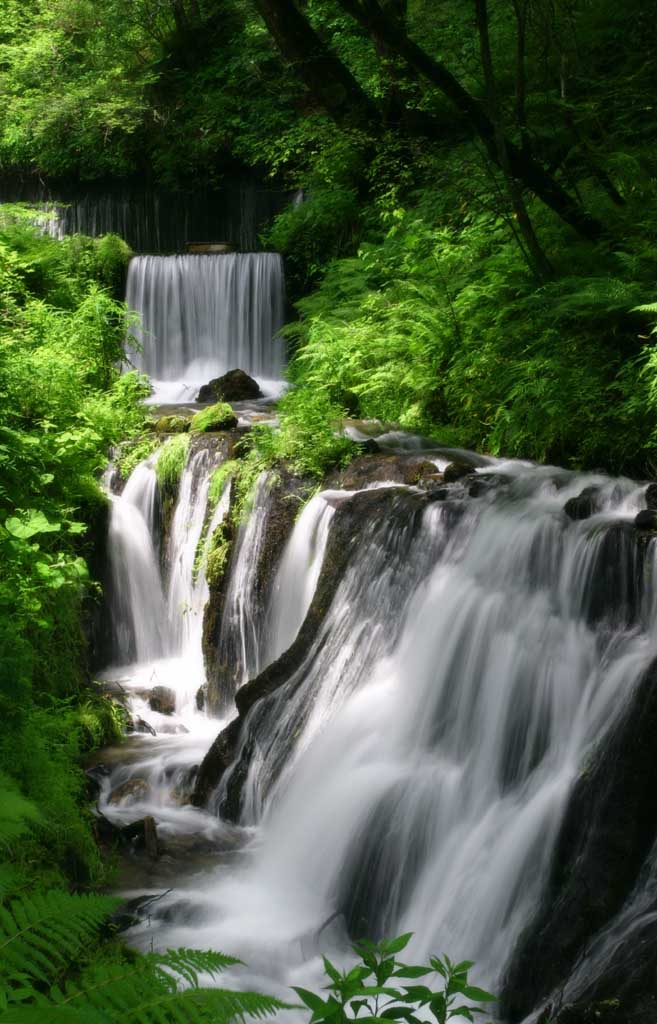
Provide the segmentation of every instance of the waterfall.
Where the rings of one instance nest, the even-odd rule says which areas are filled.
[[[228,670],[224,691],[230,693],[258,674],[261,666],[265,641],[263,633],[263,618],[257,583],[257,570],[264,541],[270,502],[271,479],[267,473],[262,473],[256,482],[251,511],[245,523],[240,527],[236,544],[236,556],[231,572],[225,600],[218,645],[219,660]]]
[[[153,659],[163,655],[167,648],[166,611],[155,547],[157,480],[150,460],[137,465],[121,496],[111,496],[109,536],[108,540],[110,564],[110,618],[116,659],[119,664]]]
[[[335,510],[327,500],[330,496],[330,492],[315,495],[302,511],[284,551],[275,579],[269,607],[269,621],[267,625],[267,647],[264,664],[271,663],[290,647],[302,624],[312,600],[322,566],[331,520]]]
[[[126,300],[130,308],[139,313],[143,328],[134,332],[144,351],[135,357],[135,364],[156,381],[165,382],[178,393],[184,384],[192,401],[199,386],[237,366],[259,379],[276,380],[281,378],[284,366],[283,344],[278,334],[283,322],[284,306],[284,284],[281,258],[274,253],[226,255],[143,256],[132,259],[129,266]]]
[[[158,923],[158,942],[229,948],[265,964],[268,950],[280,950],[296,977],[305,958],[303,942],[335,914],[352,933],[376,935],[414,930],[410,958],[442,951],[476,960],[479,981],[496,989],[517,940],[545,890],[551,854],[573,784],[591,751],[613,726],[657,650],[654,596],[648,586],[654,558],[654,542],[639,546],[631,519],[640,505],[636,485],[505,462],[482,467],[482,485],[470,495],[457,485],[431,502],[411,489],[391,488],[344,496],[329,524],[327,547],[349,548],[348,565],[312,644],[279,691],[253,705],[242,733],[242,821],[257,829],[257,841],[241,868],[205,876],[201,891],[183,883],[191,925],[168,918]],[[587,485],[599,489],[599,513],[582,522],[572,522],[562,508]],[[308,507],[279,569],[279,581],[287,576],[297,543],[309,570],[307,531],[320,510]]]

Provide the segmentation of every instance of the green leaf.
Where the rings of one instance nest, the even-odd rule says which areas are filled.
[[[313,1012],[313,1014],[321,1012],[325,1010],[327,1004],[321,997],[310,991],[300,987],[292,986],[293,989],[302,1000]]]
[[[381,949],[387,954],[396,954],[405,948],[412,937],[413,932],[409,932],[387,942],[381,943]]]
[[[61,523],[51,523],[42,512],[35,510],[29,510],[26,514],[26,518],[20,519],[16,517],[9,517],[5,522],[5,528],[11,535],[19,539],[27,539],[40,534],[54,532],[59,532],[61,528]]]
[[[430,967],[402,965],[402,966],[394,972],[393,977],[410,978],[418,978],[424,976],[432,972]]]

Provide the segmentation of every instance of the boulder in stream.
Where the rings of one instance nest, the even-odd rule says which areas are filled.
[[[198,403],[224,401],[228,402],[254,400],[262,397],[262,392],[256,380],[241,369],[236,368],[202,386],[196,397]]]
[[[115,788],[110,795],[109,800],[109,804],[127,803],[138,802],[148,798],[151,794],[151,786],[144,778],[138,777],[133,777]]]
[[[151,692],[149,700],[149,707],[154,711],[164,715],[171,715],[175,712],[176,706],[176,696],[173,690],[164,686],[155,686]]]
[[[446,483],[453,483],[471,474],[475,471],[475,467],[473,463],[468,463],[463,460],[459,460],[448,464],[443,472],[443,478]]]
[[[230,430],[236,427],[238,422],[231,406],[225,402],[218,402],[195,414],[191,419],[191,432],[212,432]]]
[[[174,414],[161,416],[154,424],[154,428],[157,433],[163,433],[167,434],[174,433],[183,433],[190,430],[190,418]]]

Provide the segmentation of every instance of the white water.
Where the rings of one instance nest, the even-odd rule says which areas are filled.
[[[269,612],[267,647],[264,663],[268,664],[276,660],[293,642],[310,606],[317,584],[322,566],[330,524],[335,508],[327,502],[325,493],[319,493],[305,506],[283,553],[274,583]]]
[[[126,296],[127,305],[140,315],[142,328],[134,332],[144,350],[133,359],[136,366],[151,376],[155,391],[154,402],[193,401],[200,386],[231,369],[240,368],[264,383],[267,391],[275,390],[282,376],[285,363],[284,346],[278,334],[283,323],[284,307],[284,283],[281,257],[270,252],[223,255],[140,256],[132,259],[129,266]]]
[[[631,617],[631,545],[615,566],[618,594],[599,594],[610,528],[620,527],[640,507],[640,492],[627,481],[612,482],[510,463],[487,469],[513,475],[504,492],[426,506],[419,529],[393,520],[368,523],[316,642],[292,685],[250,713],[257,744],[244,793],[243,820],[257,831],[240,867],[181,880],[176,898],[185,897],[186,911],[137,930],[137,941],[221,948],[246,958],[263,985],[318,981],[314,937],[336,911],[357,930],[388,933],[415,931],[411,959],[440,951],[477,960],[477,977],[494,989],[520,930],[526,924],[545,884],[550,853],[571,785],[593,743],[603,735],[656,651],[654,596],[649,592]],[[288,579],[291,607],[308,607],[299,587],[302,565],[308,577],[315,573],[312,554],[322,516],[319,495],[298,522],[276,580]],[[605,487],[605,511],[584,522],[573,523],[562,514],[564,502],[593,482]],[[339,923],[321,941],[342,945]],[[299,626],[285,625],[279,635],[293,636]],[[270,652],[282,642],[269,636]]]

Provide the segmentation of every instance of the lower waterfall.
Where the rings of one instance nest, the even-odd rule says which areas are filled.
[[[427,489],[378,482],[361,490],[328,490],[313,497],[295,523],[258,622],[238,615],[231,628],[251,652],[238,682],[287,664],[285,650],[297,651],[279,685],[244,713],[233,766],[222,777],[206,812],[181,803],[178,795],[224,722],[198,712],[193,695],[204,680],[198,619],[208,595],[202,571],[194,581],[193,568],[207,510],[207,481],[214,457],[202,448],[188,459],[169,538],[168,622],[174,655],[115,670],[134,694],[133,710],[159,732],[139,740],[144,756],[114,770],[104,783],[103,812],[126,821],[153,813],[163,838],[194,829],[216,844],[220,864],[194,862],[130,935],[137,945],[214,947],[241,957],[251,968],[249,983],[276,993],[291,983],[318,983],[320,948],[346,958],[349,935],[374,937],[414,931],[409,955],[415,962],[433,952],[474,960],[477,981],[498,992],[519,940],[547,891],[552,856],[573,787],[624,713],[657,653],[654,540],[634,528],[633,518],[644,503],[642,488],[628,480],[477,457],[478,467],[465,481]],[[618,930],[626,936],[649,911],[655,873],[647,862],[643,881],[623,910],[601,933],[589,960],[589,981]],[[248,593],[244,575],[255,562],[268,502],[256,496],[250,520],[243,525],[228,587]],[[149,710],[143,693],[156,680],[176,689],[178,706],[169,718]],[[596,496],[591,517],[573,521],[563,507],[587,488]],[[147,783],[137,803],[122,802],[119,786],[137,776]],[[445,453],[404,444],[399,447],[444,467]],[[113,512],[112,530],[120,536],[132,526]],[[338,553],[345,567],[325,590]],[[212,813],[229,805],[238,810],[227,820]],[[116,511],[136,488],[129,483]],[[182,604],[191,618],[174,619]],[[162,736],[182,725],[188,732]]]

